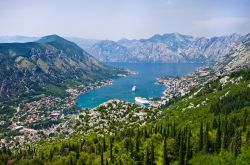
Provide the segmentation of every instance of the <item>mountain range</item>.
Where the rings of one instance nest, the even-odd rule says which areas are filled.
[[[1,63],[0,70],[0,99],[5,100],[14,97],[18,97],[32,93],[36,93],[43,90],[46,85],[65,86],[79,81],[83,84],[90,81],[108,78],[112,78],[116,69],[110,67],[100,62],[74,43],[56,35],[52,35],[43,37],[37,41],[33,42],[19,43],[0,43],[0,59]]]
[[[89,53],[95,57],[99,60],[103,62],[129,62],[133,63],[137,62],[156,63],[213,63],[218,61],[232,49],[234,45],[240,42],[244,36],[237,34],[233,34],[225,36],[213,37],[209,38],[203,37],[194,37],[189,35],[185,35],[178,33],[168,33],[161,35],[157,34],[147,39],[131,39],[133,40],[126,39],[122,39],[118,41],[106,40],[98,40],[84,39],[71,37],[67,37],[67,39],[77,44]],[[33,37],[27,37],[27,38],[18,36],[20,37],[16,37],[16,42],[29,41]],[[8,39],[8,37],[0,37],[0,42],[9,41],[15,41],[14,37]]]
[[[142,62],[167,63],[208,63],[215,62],[223,56],[228,53],[233,46],[241,40],[242,36],[235,34],[230,35],[226,36],[207,38],[203,37],[197,38],[187,35],[176,33],[168,33],[170,34],[159,35],[155,35],[148,39],[132,40],[123,39],[116,42],[112,41],[105,40],[95,44],[87,50],[91,54],[101,61],[122,62]]]

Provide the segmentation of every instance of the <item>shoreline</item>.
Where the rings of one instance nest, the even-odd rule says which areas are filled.
[[[77,106],[76,101],[79,97],[80,95],[85,94],[87,93],[103,87],[109,86],[113,84],[113,79],[124,78],[133,75],[137,74],[139,73],[130,70],[126,70],[127,72],[127,74],[117,74],[117,77],[112,79],[111,78],[97,81],[93,83],[86,85],[88,86],[83,87],[83,89],[70,88],[66,89],[66,92],[70,94],[69,98],[70,96],[72,100],[71,104],[72,103],[78,107],[78,108],[82,108]],[[81,86],[78,87],[81,88]]]

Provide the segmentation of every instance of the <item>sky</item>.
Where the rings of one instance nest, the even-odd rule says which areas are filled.
[[[118,40],[122,38],[134,39],[147,38],[156,34],[160,34],[176,32],[201,37],[201,36],[208,37],[226,35],[234,33],[242,34],[246,34],[250,32],[250,0],[0,0],[0,36],[7,36],[19,35],[28,36],[43,36],[51,34],[56,34],[69,37],[77,37],[89,39],[103,39]]]

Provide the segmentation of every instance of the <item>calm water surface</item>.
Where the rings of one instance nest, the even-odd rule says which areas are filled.
[[[115,79],[113,80],[113,84],[109,86],[105,86],[105,87],[88,92],[79,96],[77,103],[78,106],[84,108],[92,108],[98,106],[98,105],[111,99],[118,99],[131,102],[134,102],[134,98],[138,96],[148,98],[154,97],[163,96],[163,92],[165,88],[163,85],[156,83],[156,78],[163,76],[181,76],[197,69],[201,65],[199,64],[146,64],[116,63],[106,63],[113,66],[129,68],[131,70],[138,72],[138,74],[123,78]],[[135,93],[131,91],[133,85],[136,85],[137,89]]]

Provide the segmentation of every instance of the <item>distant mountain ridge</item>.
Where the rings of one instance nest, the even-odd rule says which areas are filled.
[[[111,41],[104,41],[94,44],[91,48],[86,50],[87,51],[100,60],[106,62],[106,59],[112,59],[111,63],[112,62],[141,62],[170,63],[174,63],[197,62],[202,63],[215,62],[223,56],[228,53],[235,43],[239,42],[242,36],[237,34],[226,36],[207,38],[203,37],[197,38],[187,35],[176,33],[170,33],[162,35],[155,35],[150,38],[146,39],[134,40],[125,40],[127,39],[120,40],[111,44]],[[109,47],[106,46],[104,42],[109,43]]]
[[[18,36],[0,36],[0,43],[12,43],[19,42],[17,43],[32,42],[40,39],[42,37],[34,37],[22,36],[16,35]]]
[[[14,97],[18,97],[29,93],[43,90],[43,86],[49,85],[62,86],[66,87],[69,81],[78,81],[84,83],[95,80],[114,77],[114,69],[103,64],[97,60],[77,45],[76,44],[56,35],[49,35],[51,36],[46,36],[35,42],[19,43],[4,43],[0,44],[0,59],[1,63],[0,70],[0,100]]]
[[[229,53],[232,48],[240,42],[244,36],[235,33],[230,35],[225,36],[213,37],[209,38],[203,37],[194,37],[190,35],[186,35],[178,33],[168,33],[161,35],[157,34],[147,39],[131,39],[133,40],[126,39],[122,39],[118,41],[106,40],[98,40],[84,39],[71,37],[67,37],[67,39],[74,42],[99,60],[103,62],[129,62],[134,63],[138,62],[143,63],[215,63],[223,58],[227,54]]]

